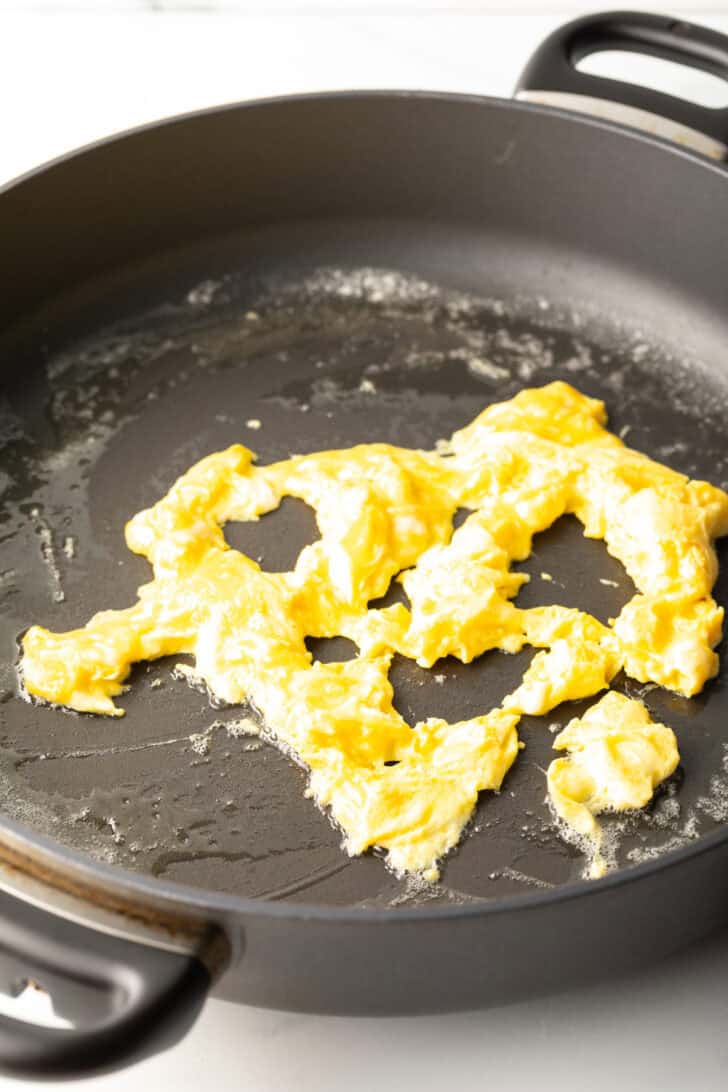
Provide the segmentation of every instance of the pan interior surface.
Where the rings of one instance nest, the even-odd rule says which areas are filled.
[[[399,906],[425,901],[465,902],[560,885],[580,877],[585,858],[559,834],[544,799],[554,732],[591,703],[569,703],[545,718],[524,718],[518,731],[526,745],[499,794],[483,793],[470,828],[435,886],[395,878],[374,852],[351,860],[341,848],[341,835],[304,795],[306,773],[269,745],[234,732],[241,708],[220,708],[173,674],[176,660],[138,666],[123,699],[124,720],[76,715],[21,700],[15,674],[19,636],[34,621],[59,631],[81,625],[97,610],[128,605],[151,572],[123,543],[124,521],[163,495],[177,476],[203,455],[239,441],[254,449],[262,463],[322,449],[375,441],[427,448],[465,424],[487,404],[560,378],[607,402],[611,428],[632,446],[694,477],[728,485],[728,373],[716,356],[698,358],[687,345],[665,344],[660,312],[650,324],[599,309],[599,280],[619,275],[576,267],[554,287],[545,276],[542,293],[502,293],[493,249],[464,236],[441,245],[436,224],[412,234],[409,226],[371,221],[369,225],[301,224],[283,243],[276,229],[239,239],[212,263],[209,253],[192,252],[70,299],[38,321],[34,337],[5,346],[7,382],[2,411],[0,626],[0,804],[6,814],[100,860],[193,886],[263,898],[348,906]],[[690,700],[619,677],[615,688],[644,699],[654,717],[675,728],[682,757],[681,767],[642,813],[605,819],[619,868],[694,842],[728,818],[725,671],[696,698]],[[635,589],[621,566],[569,516],[536,538],[518,605],[561,603],[613,618]],[[533,653],[491,653],[468,666],[446,659],[427,671],[404,659],[392,665],[396,707],[411,721],[432,715],[458,720],[491,709],[518,683]],[[301,502],[290,500],[258,523],[227,525],[227,540],[274,571],[293,567],[298,551],[317,534],[312,512]],[[354,647],[337,639],[310,644],[319,659],[348,659]],[[725,551],[715,598],[728,601]]]

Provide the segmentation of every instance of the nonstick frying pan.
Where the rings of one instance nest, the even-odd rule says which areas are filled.
[[[439,887],[397,880],[374,854],[349,860],[330,821],[304,798],[305,773],[274,749],[235,734],[240,709],[219,708],[174,676],[175,660],[136,669],[122,722],[74,715],[21,701],[15,674],[19,636],[34,621],[59,630],[82,624],[95,610],[129,604],[149,570],[123,546],[123,524],[201,455],[241,439],[266,460],[373,439],[426,448],[518,388],[563,378],[607,402],[612,427],[633,446],[693,476],[728,485],[728,246],[727,112],[702,109],[658,93],[578,73],[573,64],[587,52],[618,46],[676,59],[728,78],[728,41],[715,33],[652,15],[597,15],[568,25],[545,42],[521,77],[520,96],[565,101],[568,111],[527,102],[420,93],[337,94],[243,104],[179,118],[103,142],[36,171],[0,193],[2,401],[0,794],[0,955],[5,993],[38,983],[73,1028],[48,1028],[0,1016],[0,1063],[9,1072],[66,1075],[119,1066],[173,1041],[188,1027],[207,994],[256,1004],[322,1012],[385,1013],[432,1011],[498,1003],[662,958],[724,924],[728,901],[728,744],[725,670],[694,700],[616,680],[677,731],[683,765],[643,814],[606,819],[615,869],[601,881],[583,881],[581,853],[557,832],[544,800],[552,732],[589,703],[572,703],[520,727],[527,746],[498,795],[486,794],[459,849],[448,858]],[[634,590],[619,563],[567,518],[537,538],[519,604],[564,602],[610,618]],[[495,705],[521,676],[530,656],[493,653],[466,667],[446,660],[429,673],[404,660],[393,664],[395,703],[406,716],[460,718]],[[291,499],[257,524],[227,525],[228,540],[272,569],[286,569],[317,532],[311,510]],[[346,659],[354,649],[339,640],[311,644],[319,659]],[[611,121],[576,114],[598,100]],[[728,601],[725,565],[715,595]]]

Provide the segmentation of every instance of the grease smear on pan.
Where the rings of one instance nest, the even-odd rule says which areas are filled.
[[[518,724],[522,714],[545,715],[564,701],[605,694],[557,736],[546,782],[553,808],[570,831],[586,840],[592,876],[605,871],[597,813],[641,808],[680,761],[672,729],[654,722],[641,702],[608,689],[617,671],[690,697],[716,672],[723,613],[710,594],[718,569],[712,541],[728,531],[728,495],[705,482],[693,481],[631,449],[606,429],[605,405],[557,381],[488,407],[433,452],[375,443],[295,457],[257,468],[252,451],[239,444],[205,457],[182,476],[158,503],[134,517],[126,527],[127,545],[150,561],[155,575],[131,608],[97,613],[84,628],[58,634],[34,625],[24,637],[21,671],[28,694],[81,711],[120,716],[117,698],[133,663],[175,653],[196,658],[191,674],[226,703],[254,702],[275,742],[310,771],[309,794],[331,811],[353,855],[377,845],[395,871],[437,878],[439,859],[457,843],[482,790],[497,790],[519,753]],[[639,591],[607,626],[582,610],[557,606],[520,609],[513,601],[526,577],[510,567],[530,554],[532,537],[570,512],[621,561]],[[540,649],[516,689],[497,707],[454,725],[432,717],[410,726],[394,708],[388,672],[395,652],[429,668],[448,655],[467,663],[492,648],[514,653],[526,645]],[[272,574],[226,543],[221,527],[229,520],[254,520],[276,508],[285,496],[299,497],[315,510],[321,538],[301,552],[293,571]],[[305,638],[346,636],[359,647],[356,660],[325,664],[313,661]],[[370,608],[394,580],[402,584],[408,603]],[[464,507],[471,513],[455,531],[453,516]]]

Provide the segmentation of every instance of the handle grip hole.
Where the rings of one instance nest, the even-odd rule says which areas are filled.
[[[12,995],[0,991],[0,1014],[45,1028],[69,1029],[73,1027],[73,1022],[56,1013],[51,994],[32,978],[22,978],[12,985]]]
[[[728,82],[716,76],[678,62],[622,50],[600,50],[582,57],[575,65],[577,70],[586,74],[630,83],[656,90],[711,109],[720,109],[728,106]]]

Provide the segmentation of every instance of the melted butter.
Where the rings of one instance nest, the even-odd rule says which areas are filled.
[[[25,634],[20,670],[28,694],[81,711],[122,716],[116,701],[133,662],[181,652],[195,657],[194,674],[227,703],[255,702],[274,741],[310,770],[309,794],[329,811],[345,833],[350,854],[381,846],[394,870],[437,876],[437,860],[456,844],[482,790],[498,790],[519,749],[517,727],[521,714],[546,714],[562,701],[592,696],[607,688],[618,670],[692,696],[715,674],[723,613],[709,595],[718,569],[712,540],[728,531],[728,495],[706,483],[694,482],[632,450],[607,431],[604,405],[559,381],[487,408],[437,452],[412,451],[379,443],[313,454],[262,467],[242,444],[208,456],[184,474],[158,503],[126,524],[126,544],[151,562],[154,574],[130,609],[98,613],[82,629],[56,634],[35,625]],[[642,806],[679,761],[675,737],[637,704],[611,692],[557,737],[554,745],[570,754],[553,762],[547,775],[554,809],[598,849],[596,813]],[[511,562],[528,557],[533,536],[567,512],[577,514],[588,537],[603,538],[640,590],[609,627],[582,611],[557,606],[522,610],[513,601],[526,576],[510,572]],[[448,654],[467,663],[491,648],[516,652],[527,644],[539,649],[521,684],[498,708],[454,725],[432,718],[410,727],[393,707],[388,668],[395,651],[428,668]],[[225,542],[222,527],[227,520],[256,520],[290,494],[314,507],[321,538],[301,552],[293,572],[270,574]],[[304,639],[340,635],[356,641],[360,656],[346,663],[313,663]],[[367,603],[384,595],[393,577],[401,581],[411,604],[369,610]],[[451,519],[460,506],[474,511],[454,534]]]

